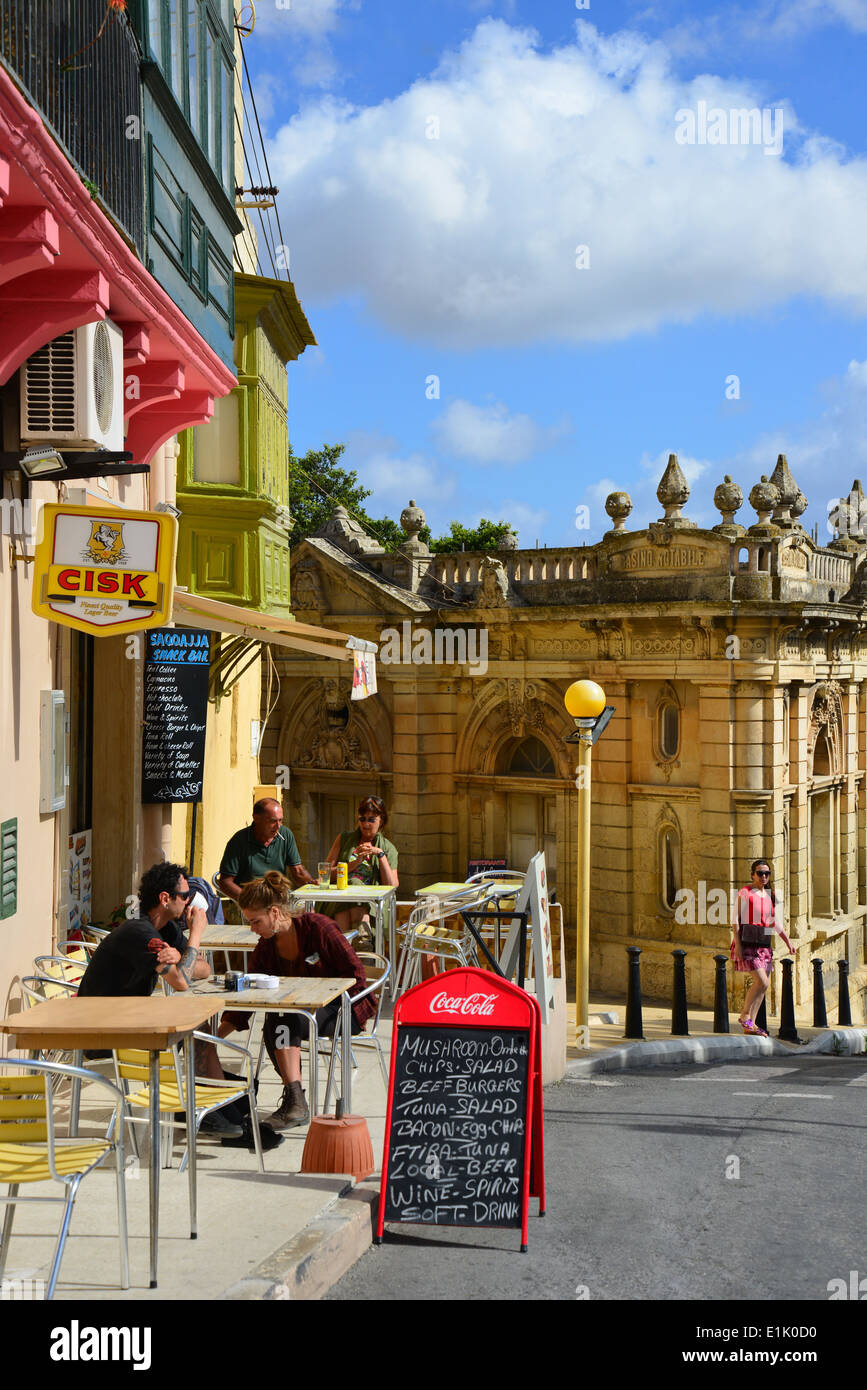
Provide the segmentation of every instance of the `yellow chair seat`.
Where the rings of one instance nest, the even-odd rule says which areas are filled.
[[[52,1180],[49,1162],[47,1145],[24,1143],[0,1143],[0,1181],[8,1183],[19,1183]],[[55,1144],[55,1168],[58,1175],[68,1176],[87,1170],[113,1146],[109,1143],[97,1141],[92,1143],[76,1143],[71,1145]]]
[[[247,1093],[243,1088],[218,1086],[196,1086],[194,1096],[196,1109],[205,1109],[225,1101],[232,1100],[243,1096]],[[180,1111],[185,1109],[185,1102],[175,1081],[160,1082],[159,1101],[161,1113]],[[150,1091],[148,1086],[128,1097],[129,1104],[147,1107],[150,1101]]]

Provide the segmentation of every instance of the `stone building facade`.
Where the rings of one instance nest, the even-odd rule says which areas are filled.
[[[595,988],[624,992],[627,945],[640,945],[645,993],[664,998],[671,988],[671,950],[685,947],[689,999],[711,1004],[715,953],[729,950],[730,892],[748,880],[751,859],[768,857],[796,953],[796,998],[811,999],[813,957],[822,958],[829,1004],[836,1001],[837,959],[848,959],[854,1018],[865,1019],[867,883],[867,545],[861,540],[861,484],[838,509],[836,539],[820,546],[797,521],[807,506],[784,458],[749,494],[759,520],[746,528],[735,521],[742,492],[728,477],[715,493],[721,524],[703,530],[682,514],[690,491],[673,454],[657,491],[664,515],[644,531],[629,531],[630,498],[614,492],[605,503],[613,528],[594,546],[524,550],[510,534],[497,554],[431,554],[417,536],[425,517],[412,502],[400,518],[408,540],[389,555],[341,508],[293,553],[292,604],[298,619],[346,630],[379,643],[379,696],[353,704],[348,682],[308,658],[275,653],[281,687],[262,754],[262,775],[288,786],[286,810],[308,864],[323,855],[338,831],[354,825],[354,807],[361,794],[381,794],[392,812],[388,834],[400,849],[401,898],[431,880],[464,876],[469,858],[502,856],[520,868],[537,848],[545,848],[552,882],[565,908],[567,961],[574,959],[577,792],[563,692],[578,677],[597,679],[616,712],[593,752],[590,981]],[[739,1004],[743,979],[730,976],[733,1004]]]

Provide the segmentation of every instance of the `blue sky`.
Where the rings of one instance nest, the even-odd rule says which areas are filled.
[[[827,502],[867,472],[867,235],[867,112],[863,101],[867,0],[756,0],[748,6],[668,3],[466,0],[260,0],[246,54],[262,119],[294,281],[319,343],[290,369],[290,431],[297,454],[326,441],[347,443],[346,461],[374,491],[368,510],[396,516],[412,495],[436,532],[484,516],[512,520],[523,544],[571,545],[597,539],[610,525],[601,504],[614,486],[632,493],[634,527],[662,515],[654,493],[669,451],[677,452],[693,487],[686,513],[703,526],[717,523],[713,488],[729,472],[746,493],[785,451],[824,540]],[[732,112],[766,111],[765,126],[746,127]],[[575,528],[580,506],[589,507],[589,528]],[[757,518],[746,501],[738,519],[747,526]]]

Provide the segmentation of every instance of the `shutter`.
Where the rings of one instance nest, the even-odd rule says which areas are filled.
[[[17,819],[11,819],[0,824],[0,920],[13,916],[17,910]]]

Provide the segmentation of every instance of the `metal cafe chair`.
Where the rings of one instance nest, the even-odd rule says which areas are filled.
[[[445,927],[446,919],[459,913],[461,908],[476,907],[483,898],[482,894],[465,894],[455,898],[442,899],[424,898],[409,916],[403,935],[403,943],[393,993],[395,998],[412,986],[421,976],[422,956],[433,957],[465,966],[478,963],[476,941],[463,922],[456,928]]]
[[[194,1091],[194,1144],[203,1118],[232,1102],[247,1096],[256,1155],[260,1173],[265,1171],[261,1146],[254,1080],[252,1054],[246,1046],[197,1030],[192,1036],[194,1040],[219,1044],[243,1055],[246,1059],[246,1083],[214,1080],[197,1076]],[[124,1120],[132,1126],[138,1123],[148,1123],[147,1115],[139,1116],[132,1113],[131,1107],[148,1108],[150,1103],[150,1054],[136,1049],[122,1049],[115,1052],[115,1073],[118,1086],[124,1093]],[[186,1109],[186,1089],[178,1049],[174,1047],[160,1054],[160,1082],[159,1086],[160,1122],[164,1132],[163,1165],[169,1167],[175,1122],[174,1114]],[[183,1173],[188,1160],[190,1136],[178,1171]],[[144,1083],[142,1089],[131,1092],[128,1085],[132,1082]],[[134,1151],[139,1156],[134,1127],[131,1131]]]
[[[129,1289],[129,1271],[124,1174],[122,1113],[123,1095],[115,1085],[88,1069],[49,1062],[0,1057],[0,1181],[9,1185],[7,1195],[0,1197],[6,1208],[0,1245],[0,1280],[6,1266],[16,1205],[23,1202],[64,1202],[63,1216],[46,1292],[46,1301],[53,1298],[77,1192],[82,1181],[111,1154],[115,1154],[118,1221],[121,1258],[121,1287]],[[109,1091],[113,1102],[116,1139],[62,1141],[55,1136],[54,1109],[54,1087],[59,1079],[77,1079],[97,1084]],[[20,1197],[19,1188],[22,1184],[49,1181],[61,1183],[66,1190],[62,1197]]]
[[[34,971],[38,975],[78,985],[87,967],[88,959],[84,951],[80,951],[64,956],[56,956],[48,955],[36,957],[34,961]]]
[[[385,1087],[388,1092],[388,1070],[378,1033],[383,1001],[383,988],[391,973],[391,964],[385,956],[372,952],[358,952],[359,957],[365,964],[365,972],[369,980],[374,970],[378,973],[368,986],[357,995],[352,996],[352,1005],[370,995],[377,994],[377,1009],[371,1030],[351,1035],[350,1052],[352,1062],[355,1067],[354,1050],[364,1048],[376,1050]],[[342,1013],[338,1017],[335,1033],[331,1041],[331,1050],[324,1106],[324,1111],[328,1111],[334,1077],[335,1062],[338,1054],[337,1041],[340,1032]]]

